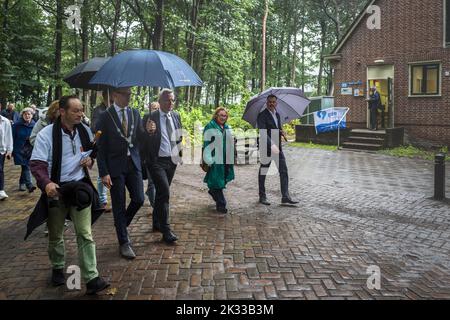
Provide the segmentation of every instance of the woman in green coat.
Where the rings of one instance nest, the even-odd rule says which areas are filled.
[[[208,192],[212,197],[216,203],[216,210],[221,213],[226,214],[228,211],[226,207],[226,200],[224,196],[223,190],[228,182],[234,180],[234,139],[232,135],[231,129],[226,123],[228,119],[228,111],[222,107],[218,107],[215,112],[212,120],[205,126],[203,134],[203,162],[208,165],[209,169],[203,181],[207,183],[209,190]]]

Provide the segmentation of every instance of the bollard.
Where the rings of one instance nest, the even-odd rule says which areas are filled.
[[[445,154],[440,153],[435,155],[435,188],[434,199],[437,200],[444,200],[445,198]]]

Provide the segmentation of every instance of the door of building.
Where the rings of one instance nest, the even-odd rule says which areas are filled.
[[[371,87],[376,86],[377,90],[380,94],[381,98],[382,109],[378,113],[378,128],[385,129],[394,127],[394,92],[393,88],[394,82],[394,65],[383,65],[381,66],[372,66],[368,67],[368,81],[367,83],[368,87],[367,96],[369,96]],[[370,113],[367,107],[367,128],[370,128]]]

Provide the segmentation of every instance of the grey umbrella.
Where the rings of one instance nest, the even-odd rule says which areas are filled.
[[[305,97],[302,90],[297,88],[281,87],[283,88],[270,88],[260,94],[255,96],[248,102],[242,118],[256,128],[257,126],[257,118],[260,112],[262,112],[266,107],[266,103],[268,95],[275,95],[278,99],[277,111],[280,115],[281,123],[284,124],[301,117],[311,101]]]

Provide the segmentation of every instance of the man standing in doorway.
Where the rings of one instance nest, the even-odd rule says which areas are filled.
[[[377,113],[379,108],[381,108],[381,98],[376,86],[371,87],[371,93],[369,98],[368,100],[369,104],[370,118],[370,130],[376,131],[377,129]]]
[[[281,123],[280,116],[277,112],[277,97],[273,95],[269,95],[267,99],[267,108],[258,115],[257,124],[260,136],[259,141],[260,145],[266,141],[267,141],[267,157],[261,157],[261,166],[259,172],[259,203],[266,205],[270,205],[270,202],[267,200],[265,186],[265,179],[272,160],[274,160],[278,168],[280,179],[282,198],[282,204],[292,205],[299,202],[292,200],[289,194],[288,186],[289,180],[288,175],[288,171],[284,154],[282,150],[281,137],[286,138],[285,134],[281,127]],[[268,163],[264,163],[264,158],[268,159]]]

